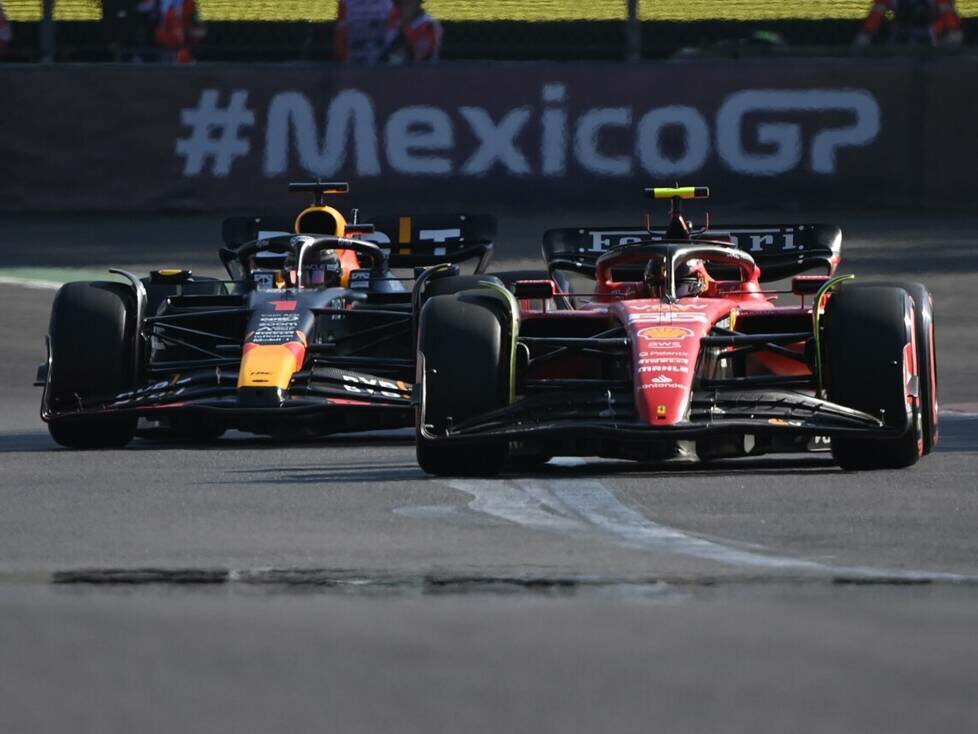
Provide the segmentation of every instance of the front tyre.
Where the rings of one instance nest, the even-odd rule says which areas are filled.
[[[124,446],[131,441],[135,433],[137,419],[135,415],[56,415],[76,409],[85,398],[110,397],[127,390],[132,383],[134,326],[131,322],[131,291],[126,285],[109,282],[75,282],[66,284],[58,291],[53,304],[49,329],[51,352],[51,367],[47,387],[48,406],[55,415],[48,422],[49,434],[60,445],[72,448],[107,448]]]
[[[418,344],[419,404],[416,425],[417,440],[416,452],[419,465],[427,473],[440,476],[492,476],[498,474],[507,459],[508,444],[504,441],[484,441],[474,444],[444,443],[424,437],[422,427],[429,433],[444,434],[449,427],[504,406],[508,387],[508,374],[503,370],[504,336],[499,319],[490,309],[452,296],[438,296],[426,301],[420,316]]]
[[[898,287],[853,285],[843,287],[830,298],[825,315],[826,375],[829,399],[833,402],[883,418],[888,427],[905,429],[897,438],[834,436],[831,441],[833,457],[844,470],[856,470],[904,468],[915,464],[921,455],[922,442],[917,430],[918,423],[916,404],[908,405],[907,364],[912,337],[913,304],[907,292]]]

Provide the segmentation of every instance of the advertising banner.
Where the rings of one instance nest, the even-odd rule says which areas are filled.
[[[887,60],[762,60],[621,64],[447,64],[426,68],[363,69],[299,66],[94,67],[0,68],[0,161],[0,210],[270,210],[293,204],[284,192],[290,179],[348,180],[360,200],[430,207],[492,205],[568,206],[635,199],[637,187],[677,182],[712,186],[724,202],[765,205],[974,203],[976,187],[970,168],[978,150],[974,135],[978,106],[956,85],[975,74],[978,65],[967,61]]]

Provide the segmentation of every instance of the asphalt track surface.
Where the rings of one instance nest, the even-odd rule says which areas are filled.
[[[0,402],[0,732],[336,731],[901,732],[978,730],[978,415],[974,370],[978,216],[847,212],[803,217],[840,221],[849,234],[843,262],[858,274],[923,279],[935,294],[938,322],[940,394],[944,412],[940,450],[909,471],[846,474],[821,455],[739,460],[716,466],[638,466],[620,462],[559,460],[536,472],[483,481],[429,479],[418,469],[405,431],[284,444],[237,434],[205,446],[138,441],[125,451],[77,452],[56,448],[37,416],[38,392],[31,388],[53,290],[0,286],[0,343],[4,359]],[[7,216],[0,220],[0,256],[5,267],[89,267],[186,263],[212,272],[216,218],[57,217],[45,223]],[[536,232],[562,218],[508,217],[498,252],[505,264],[534,257]],[[741,221],[792,221],[798,213],[741,213]],[[604,215],[575,223],[620,223],[626,219]]]

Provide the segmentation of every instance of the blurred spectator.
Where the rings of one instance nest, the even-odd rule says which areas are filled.
[[[868,46],[878,34],[887,19],[891,21],[891,43],[907,45],[956,46],[961,44],[963,37],[961,20],[953,0],[878,0],[873,5],[855,42],[856,46]]]
[[[339,0],[337,18],[334,34],[334,58],[339,62],[370,65],[378,63],[384,50],[395,11],[392,0]]]
[[[442,28],[440,23],[422,9],[422,0],[395,0],[396,7],[392,16],[391,28],[388,34],[388,43],[382,58],[389,63],[396,65],[408,63],[435,62],[439,57],[442,39]]]
[[[155,20],[152,13],[156,6],[143,10],[144,0],[102,0],[102,19],[101,24],[103,36],[114,61],[142,61],[148,54],[154,61],[157,54],[152,48],[155,44]]]
[[[0,55],[2,55],[8,45],[12,40],[12,31],[9,22],[7,21],[2,3],[0,3]]]
[[[195,0],[145,0],[138,5],[138,10],[149,15],[155,25],[154,36],[155,45],[162,50],[161,60],[179,63],[189,63],[195,61],[191,50],[200,44],[206,34],[206,29],[200,21],[196,6]]]

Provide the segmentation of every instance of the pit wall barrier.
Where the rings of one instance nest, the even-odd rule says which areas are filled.
[[[747,205],[824,206],[850,205],[978,207],[978,99],[968,81],[978,78],[978,58],[891,60],[797,60],[683,61],[631,65],[582,63],[445,64],[428,68],[362,69],[294,65],[101,66],[0,66],[0,211],[266,211],[296,204],[285,192],[286,181],[318,177],[351,181],[360,202],[411,207],[522,205],[545,208],[635,201],[637,187],[678,181],[712,186],[724,202]]]

